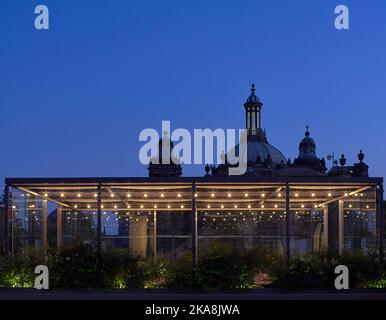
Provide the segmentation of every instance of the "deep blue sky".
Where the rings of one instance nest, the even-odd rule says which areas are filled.
[[[0,17],[0,182],[6,177],[145,176],[148,171],[138,162],[138,134],[141,129],[149,127],[160,129],[161,120],[172,120],[172,128],[244,128],[243,102],[248,95],[251,82],[256,83],[257,93],[263,102],[263,127],[267,129],[269,141],[289,157],[296,157],[298,144],[304,133],[306,124],[311,125],[311,135],[316,139],[319,157],[331,152],[346,154],[349,163],[355,161],[359,149],[363,148],[372,176],[386,176],[385,120],[386,112],[386,2],[382,0],[350,1],[320,0],[188,1],[178,0],[149,1],[115,0],[103,1],[69,0],[0,0]],[[50,31],[34,30],[34,6],[45,3],[50,8]],[[350,7],[350,31],[337,31],[334,27],[334,7],[342,3]],[[203,168],[185,168],[185,175],[204,174]]]

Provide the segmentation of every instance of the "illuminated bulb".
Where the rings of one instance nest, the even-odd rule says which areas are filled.
[[[350,204],[349,207],[350,208],[353,206]]]
[[[144,197],[147,198],[148,196],[147,192],[146,194],[145,192]]]
[[[330,198],[332,195],[332,193],[330,192],[327,194]]]
[[[94,197],[96,198],[98,196],[95,192]]]
[[[215,196],[214,192],[213,194],[212,192],[211,197],[214,198]]]
[[[132,206],[128,205],[127,208],[130,209],[131,207]]]
[[[87,207],[89,210],[91,206],[89,205]]]
[[[243,196],[248,197],[248,193],[244,193],[246,194]]]
[[[298,197],[300,195],[297,193],[295,193],[295,197]]]
[[[207,208],[210,208],[210,205],[208,205]]]
[[[140,208],[143,208],[145,206],[141,205]]]
[[[264,205],[261,205],[261,208],[264,208]]]
[[[117,209],[117,205],[114,205],[114,209]]]
[[[157,205],[154,205],[154,208],[157,209]]]
[[[224,205],[221,205],[222,210],[224,207]]]
[[[193,195],[196,197],[198,197],[198,194],[196,193]]]
[[[167,208],[170,209],[171,207],[172,206],[168,205]]]
[[[229,194],[226,196],[231,197],[232,196],[231,193],[227,193]]]
[[[314,208],[317,208],[319,206],[315,205],[314,204]]]
[[[369,206],[369,205],[367,205],[366,207],[368,210]]]
[[[184,207],[184,205],[181,205],[181,209],[185,208]]]
[[[81,196],[80,192],[79,194],[78,192],[77,197],[80,198]]]
[[[104,205],[101,205],[102,210],[104,207]]]
[[[361,193],[360,196],[363,197],[363,193]]]
[[[251,205],[248,205],[249,210],[251,207]]]
[[[278,205],[277,204],[273,207],[278,208]]]
[[[63,199],[64,195],[63,192],[62,194],[61,192],[60,197],[62,197]]]
[[[283,195],[280,193],[279,192],[278,197],[281,197]]]
[[[160,196],[162,198],[164,198],[165,196],[162,192]]]
[[[75,209],[79,207],[77,206],[76,204],[74,207]]]
[[[344,193],[344,196],[347,197],[348,195],[348,193]]]
[[[303,209],[305,207],[303,203],[301,206]]]
[[[237,208],[239,206],[235,205],[234,204],[234,208]]]
[[[263,193],[262,192],[261,197],[265,197],[265,194]]]
[[[315,193],[312,193],[311,196],[314,197],[315,197]]]
[[[356,197],[359,195],[356,193],[355,196]]]
[[[44,196],[45,197],[49,196],[45,193]]]
[[[128,192],[127,197],[130,198],[131,196],[130,192],[129,194]]]

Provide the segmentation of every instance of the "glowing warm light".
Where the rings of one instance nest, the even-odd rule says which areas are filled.
[[[90,209],[91,207],[92,206],[88,205],[87,208]]]
[[[141,205],[140,208],[143,208],[145,206]]]
[[[154,205],[154,208],[157,209],[157,205]]]
[[[264,208],[264,205],[261,205],[261,208]]]
[[[319,206],[315,205],[314,204],[314,208],[317,208]]]
[[[75,209],[79,207],[77,206],[76,204],[74,207]]]
[[[278,205],[276,204],[273,206],[276,208],[278,208]]]
[[[96,198],[98,196],[95,192],[94,197]]]
[[[221,205],[222,210],[224,207],[224,205]]]
[[[80,192],[79,194],[78,192],[77,197],[80,198],[81,196]]]
[[[227,197],[228,195],[229,199],[232,195],[230,194],[232,193],[228,193]]]
[[[104,207],[104,205],[101,205],[102,210]]]
[[[211,197],[214,198],[215,196],[214,192],[213,194],[212,192]]]
[[[248,197],[248,193],[244,193],[246,194],[243,196]]]
[[[262,192],[261,197],[265,197],[265,194],[263,193]]]
[[[350,203],[349,208],[352,208],[352,205]]]
[[[130,192],[129,194],[128,192],[127,197],[130,198],[131,196]]]
[[[117,209],[117,205],[114,205],[114,209]]]
[[[147,198],[148,196],[147,192],[146,194],[145,192],[144,197]]]
[[[347,197],[348,195],[348,193],[344,193],[344,196]]]
[[[163,198],[165,197],[164,193],[161,193],[160,197]]]
[[[185,208],[184,207],[184,205],[181,205],[181,209]]]
[[[198,194],[196,193],[195,192],[194,197],[198,197]]]
[[[332,195],[332,193],[328,193],[328,197],[331,197]]]
[[[297,193],[295,193],[295,197],[298,197],[300,195]]]
[[[45,192],[44,197],[47,197],[49,195],[46,193]]]
[[[62,197],[63,199],[64,195],[63,192],[62,194],[61,192],[60,197]]]
[[[315,197],[315,193],[312,193],[311,196],[314,197]]]
[[[251,205],[248,205],[249,210],[251,207]]]
[[[237,208],[239,206],[235,205],[234,204],[234,208]]]
[[[207,208],[210,208],[210,205],[208,205]]]
[[[172,206],[168,205],[167,208],[170,209],[171,207]]]
[[[127,208],[130,209],[131,207],[132,206],[128,205]]]
[[[302,204],[301,207],[304,208],[305,206],[306,205]]]
[[[177,195],[178,198],[181,198],[181,194],[179,192]]]

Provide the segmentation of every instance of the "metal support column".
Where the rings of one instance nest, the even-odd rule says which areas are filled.
[[[197,239],[198,235],[197,234],[198,230],[197,229],[197,220],[196,199],[196,187],[194,182],[192,185],[192,194],[191,213],[191,217],[192,247],[192,259],[193,267],[195,268],[197,264]]]
[[[43,252],[46,253],[47,251],[48,246],[47,237],[47,201],[48,200],[44,199],[42,201],[42,240]]]
[[[153,251],[154,261],[158,260],[157,259],[157,211],[155,208],[153,216]]]
[[[380,260],[382,263],[384,256],[384,191],[383,184],[380,184],[379,187],[379,224],[380,222],[379,231],[379,252]]]
[[[339,200],[338,203],[338,224],[339,232],[338,243],[339,255],[342,255],[344,251],[344,202],[343,200]]]
[[[60,249],[62,245],[62,207],[59,205],[57,208],[57,219],[56,224],[57,229],[56,231],[57,245],[57,249]]]
[[[9,185],[5,185],[4,198],[4,223],[3,236],[4,242],[3,246],[4,254],[7,255],[9,254]]]
[[[328,218],[329,220],[328,209],[328,205],[325,205],[323,213],[323,251],[328,252],[328,245],[329,239],[328,235],[329,231],[329,223]]]
[[[291,246],[290,239],[290,190],[289,183],[286,183],[286,255],[287,259],[290,259],[291,255],[291,251],[290,244]]]
[[[97,243],[98,257],[101,252],[101,242],[102,222],[102,188],[101,184],[98,184],[97,193]]]

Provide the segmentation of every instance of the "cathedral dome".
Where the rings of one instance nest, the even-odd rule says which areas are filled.
[[[307,126],[307,132],[306,130],[305,136],[301,141],[299,145],[299,159],[308,159],[317,158],[316,151],[316,146],[315,142],[310,136],[310,134]]]
[[[285,165],[287,161],[284,155],[276,148],[267,142],[266,140],[264,141],[255,136],[247,136],[247,160],[248,164],[271,162],[273,167],[281,166]],[[235,154],[238,158],[239,154],[239,144],[235,148]]]

